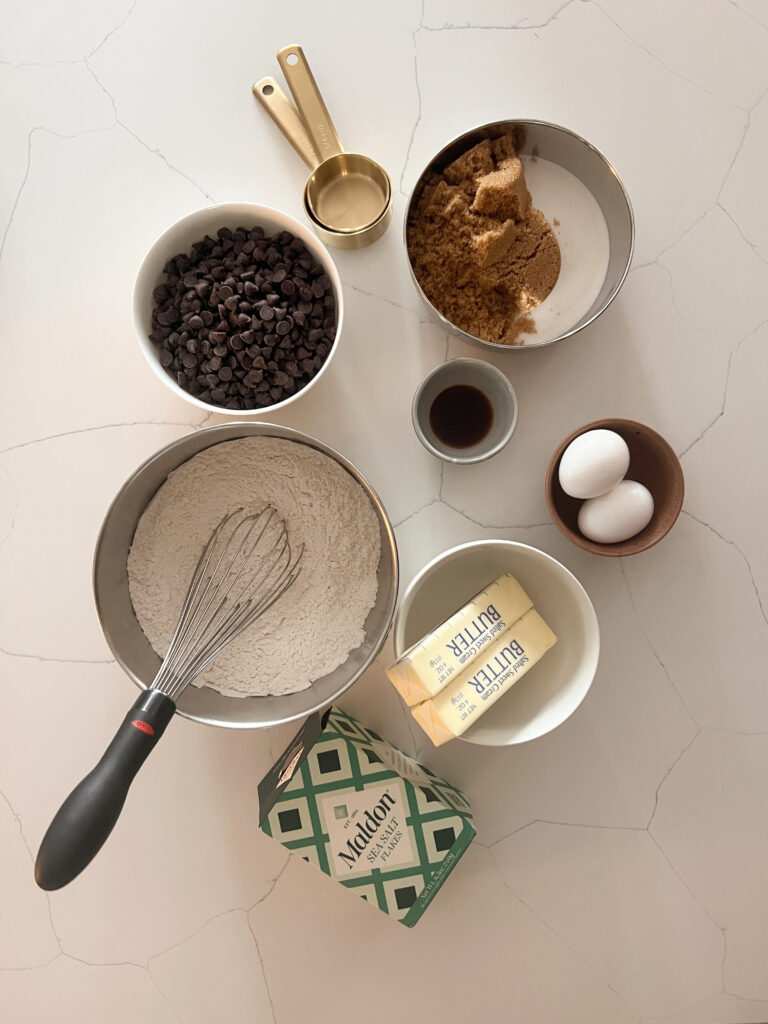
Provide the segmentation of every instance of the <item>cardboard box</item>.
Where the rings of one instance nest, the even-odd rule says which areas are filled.
[[[322,716],[312,715],[259,786],[260,826],[264,832],[356,894],[410,928],[416,923],[475,835],[469,803],[460,791],[337,708],[332,708]]]

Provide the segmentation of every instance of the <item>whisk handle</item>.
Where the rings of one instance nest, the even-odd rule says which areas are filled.
[[[132,781],[165,729],[175,711],[175,703],[164,694],[152,689],[142,692],[125,718],[100,761],[67,797],[51,823],[42,841],[35,864],[35,880],[43,890],[56,890],[69,883],[88,865],[107,839],[119,816]]]

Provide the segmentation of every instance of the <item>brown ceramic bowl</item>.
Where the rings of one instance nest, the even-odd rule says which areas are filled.
[[[677,519],[681,510],[684,496],[684,478],[680,463],[674,451],[665,439],[648,426],[632,420],[607,418],[589,423],[579,428],[564,439],[553,454],[547,470],[545,487],[548,510],[555,524],[568,539],[582,549],[603,556],[628,556],[644,551],[656,544],[667,534]],[[577,517],[582,501],[565,494],[559,482],[559,467],[561,458],[568,445],[579,435],[597,428],[615,431],[626,441],[630,454],[630,462],[627,479],[635,480],[648,488],[654,500],[654,512],[650,522],[641,532],[625,541],[612,544],[602,544],[589,540],[580,533],[577,524]]]

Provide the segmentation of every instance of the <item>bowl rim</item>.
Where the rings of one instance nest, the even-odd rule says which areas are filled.
[[[592,324],[612,303],[621,289],[629,272],[634,251],[636,230],[634,212],[628,193],[615,167],[596,146],[578,133],[557,123],[539,119],[516,118],[499,120],[477,125],[467,130],[444,145],[427,163],[419,174],[407,200],[403,222],[403,240],[410,275],[419,295],[430,311],[450,332],[461,337],[471,344],[478,344],[495,351],[527,351],[544,348],[573,336]],[[407,245],[407,227],[414,200],[422,180],[436,162],[451,148],[470,136],[479,132],[517,125],[525,126],[530,125],[560,131],[570,136],[595,153],[615,179],[626,206],[630,231],[629,247],[625,264],[611,291],[600,308],[585,322],[566,331],[547,341],[520,345],[505,345],[480,338],[465,331],[446,318],[425,295],[414,272]]]
[[[333,359],[339,344],[343,324],[344,304],[341,277],[328,249],[312,231],[292,216],[277,208],[248,202],[223,202],[196,209],[168,225],[147,250],[135,274],[131,296],[131,316],[140,349],[151,369],[173,394],[190,404],[209,413],[239,419],[252,419],[286,407],[304,395],[322,376]],[[331,279],[336,301],[337,320],[336,335],[327,357],[315,376],[305,387],[291,396],[269,406],[251,410],[231,410],[201,400],[182,389],[160,364],[154,344],[150,341],[142,324],[143,300],[147,262],[167,245],[168,236],[182,225],[192,225],[203,214],[207,215],[217,211],[232,213],[242,211],[244,216],[257,218],[263,216],[284,221],[284,228],[297,236],[321,263]],[[147,283],[146,290],[151,295],[151,289]]]
[[[586,670],[589,680],[575,704],[565,717],[549,728],[525,739],[510,739],[502,743],[487,743],[473,739],[467,733],[456,738],[476,746],[497,747],[513,746],[539,739],[560,726],[572,716],[585,699],[594,681],[599,663],[601,642],[599,621],[590,597],[580,580],[558,559],[539,548],[523,542],[491,537],[459,544],[445,550],[426,563],[415,575],[406,588],[398,605],[391,628],[394,654],[397,659],[406,649],[403,636],[405,617],[413,602],[415,593],[424,581],[438,566],[463,552],[488,545],[532,551],[543,560],[552,563],[555,569],[574,584],[590,623],[591,631],[587,638],[592,650]]]
[[[178,706],[175,713],[182,717],[202,724],[237,729],[270,728],[303,718],[328,706],[353,685],[375,660],[390,633],[396,608],[399,586],[399,556],[394,529],[384,504],[375,489],[359,469],[342,454],[322,440],[298,429],[268,422],[247,420],[226,422],[191,431],[160,447],[138,465],[124,481],[112,499],[104,515],[94,548],[91,572],[92,593],[98,621],[102,634],[116,661],[130,681],[142,690],[149,686],[128,666],[117,642],[105,624],[103,610],[109,600],[102,565],[106,557],[105,547],[108,530],[115,517],[120,515],[120,507],[126,493],[136,481],[152,464],[183,446],[192,437],[220,436],[168,469],[168,474],[200,452],[221,443],[251,436],[277,437],[309,446],[333,459],[357,481],[370,500],[387,541],[392,563],[392,580],[384,618],[387,624],[362,665],[335,695],[295,714],[281,715],[268,722],[254,721],[228,721],[189,712]],[[249,698],[229,697],[240,705]],[[141,515],[152,499],[153,494],[148,500]]]
[[[606,417],[586,424],[571,432],[556,448],[549,461],[545,476],[545,498],[550,518],[563,536],[576,546],[590,553],[606,557],[629,557],[646,551],[660,542],[670,531],[678,519],[683,506],[685,487],[683,470],[679,457],[667,440],[655,429],[639,421],[620,417]],[[575,531],[571,531],[562,520],[555,506],[553,492],[556,472],[565,449],[573,440],[592,429],[614,429],[617,425],[631,430],[638,428],[644,434],[653,438],[657,444],[671,456],[669,464],[679,485],[679,496],[670,507],[675,512],[666,528],[656,536],[650,536],[641,546],[629,551],[625,547],[633,538],[613,544],[602,544],[592,541]]]
[[[471,357],[456,357],[439,364],[424,377],[414,393],[411,408],[411,418],[415,433],[425,449],[442,461],[452,464],[461,465],[477,464],[487,460],[499,453],[509,443],[517,427],[519,412],[519,404],[516,391],[508,377],[495,365],[484,360]],[[418,408],[426,385],[434,378],[444,371],[446,367],[457,363],[481,365],[484,371],[496,376],[502,386],[509,392],[512,402],[512,417],[500,440],[490,448],[472,456],[463,455],[451,456],[432,445],[422,430],[418,417]]]

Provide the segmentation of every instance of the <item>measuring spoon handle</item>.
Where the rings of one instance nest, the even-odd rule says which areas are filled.
[[[251,87],[253,94],[301,158],[311,170],[315,169],[321,161],[315,148],[307,133],[306,127],[295,107],[283,92],[275,79],[271,77],[265,77]]]
[[[293,44],[282,48],[277,52],[277,58],[316,151],[322,160],[343,152],[344,150],[324,101],[308,64],[301,46]]]

